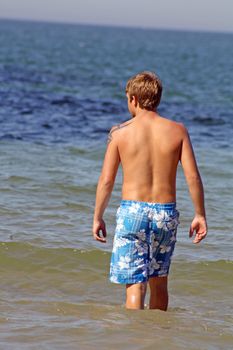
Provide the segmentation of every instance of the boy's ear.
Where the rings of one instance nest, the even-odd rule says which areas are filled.
[[[135,109],[137,107],[138,101],[138,100],[136,96],[132,96],[132,100],[134,103]]]

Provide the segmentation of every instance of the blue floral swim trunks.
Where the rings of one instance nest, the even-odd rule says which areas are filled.
[[[114,283],[128,284],[146,282],[150,277],[159,276],[168,276],[172,256],[175,246],[177,228],[179,224],[179,212],[176,208],[176,203],[153,203],[130,200],[122,200],[116,214],[116,226],[110,268],[110,281]]]

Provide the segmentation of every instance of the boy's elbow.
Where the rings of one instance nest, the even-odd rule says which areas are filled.
[[[200,183],[201,185],[202,181],[200,175],[201,174],[189,174],[191,175],[186,175],[186,179],[188,183],[188,184],[192,185],[193,184]]]
[[[107,187],[107,188],[110,187],[110,188],[113,187],[114,183],[114,179],[109,177],[105,177],[101,176],[99,180],[99,182],[100,182],[102,186]]]

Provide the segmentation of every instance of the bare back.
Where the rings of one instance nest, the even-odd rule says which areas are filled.
[[[172,202],[176,201],[176,178],[177,166],[179,162],[182,144],[182,129],[180,124],[162,117],[157,114],[148,115],[137,117],[123,124],[123,128],[117,132],[117,141],[119,153],[123,171],[122,199],[126,199],[161,203]]]
[[[102,169],[97,188],[96,201],[94,217],[94,237],[101,242],[106,242],[106,231],[105,224],[102,217],[110,197],[114,184],[119,165],[122,164],[123,174],[122,199],[156,203],[163,203],[176,202],[176,180],[177,166],[180,161],[189,189],[195,209],[195,216],[189,230],[189,235],[191,238],[195,229],[196,233],[193,243],[198,243],[207,235],[207,227],[204,200],[204,191],[202,181],[200,176],[188,131],[182,123],[178,123],[162,117],[154,112],[146,111],[148,112],[141,112],[130,120],[120,125],[112,127],[108,137],[108,145],[106,150]],[[99,234],[100,228],[103,233],[103,238]]]

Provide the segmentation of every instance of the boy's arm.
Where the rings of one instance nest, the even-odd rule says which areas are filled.
[[[116,135],[113,135],[113,131],[118,128],[113,126],[108,136],[108,143],[104,159],[102,170],[99,179],[97,187],[96,196],[96,200],[94,213],[93,226],[93,235],[95,239],[102,242],[106,242],[106,232],[105,223],[103,219],[103,215],[109,201],[114,184],[117,172],[120,162],[120,158],[117,143],[117,139]],[[102,231],[103,238],[100,235],[100,231]]]
[[[196,243],[200,242],[206,236],[207,232],[207,228],[205,208],[204,201],[204,191],[202,182],[200,174],[197,165],[189,134],[186,128],[183,125],[183,136],[181,152],[180,161],[181,162],[192,200],[194,205],[195,211],[195,216],[192,222],[190,228],[189,235],[191,238],[195,230],[196,230],[195,238],[193,242]]]

